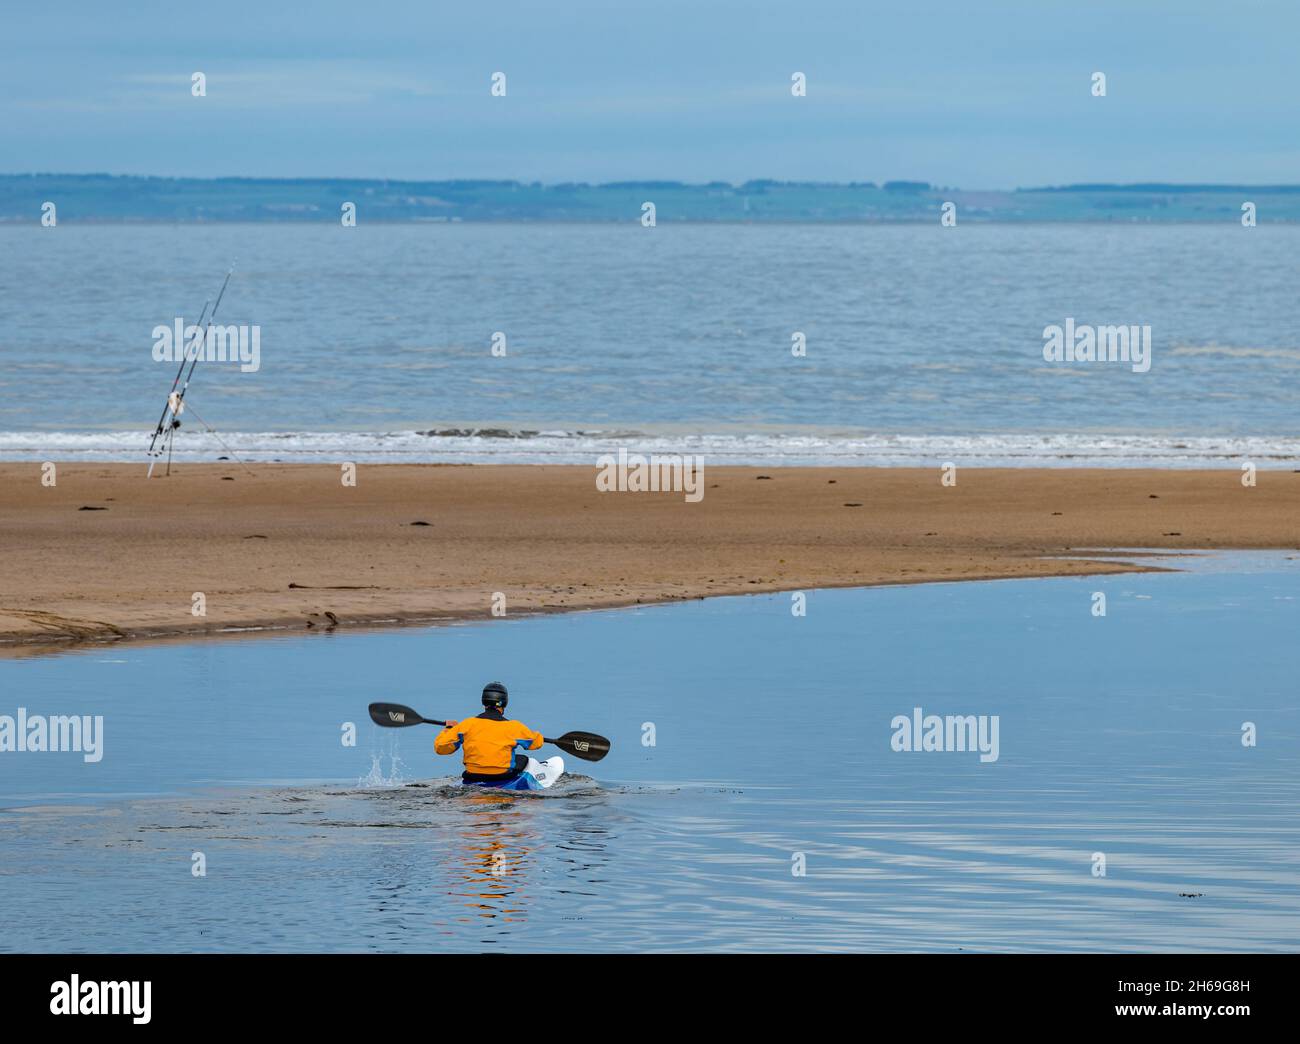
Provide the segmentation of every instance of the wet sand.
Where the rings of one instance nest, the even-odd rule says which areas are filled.
[[[1300,473],[1260,471],[1256,488],[1243,487],[1238,471],[961,469],[955,486],[941,486],[939,469],[707,468],[703,501],[689,504],[681,493],[600,493],[594,467],[361,465],[356,486],[344,486],[334,465],[184,465],[165,478],[145,479],[142,465],[60,464],[55,487],[43,486],[39,464],[11,463],[0,468],[0,645],[14,653],[38,644],[218,633],[247,628],[333,628],[493,617],[494,595],[510,614],[619,606],[723,595],[825,587],[1119,572],[1139,566],[1054,557],[1103,548],[1300,548]],[[196,592],[204,598],[206,616],[192,613]]]

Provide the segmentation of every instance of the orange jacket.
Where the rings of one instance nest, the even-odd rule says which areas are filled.
[[[463,748],[464,768],[469,773],[489,775],[507,772],[511,769],[515,750],[537,750],[543,745],[544,739],[542,735],[517,721],[505,718],[498,712],[489,710],[476,717],[469,718],[446,727],[435,739],[435,752],[440,755],[449,755]]]

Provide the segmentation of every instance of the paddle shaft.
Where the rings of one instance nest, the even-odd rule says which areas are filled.
[[[450,720],[429,719],[403,704],[373,703],[368,707],[372,721],[383,727],[405,727],[421,724],[437,725],[442,728],[450,728],[458,723]],[[599,761],[609,753],[610,743],[605,737],[585,732],[569,732],[558,738],[543,737],[543,742],[556,746],[566,752],[588,761]]]
[[[418,723],[436,725],[445,728],[453,727],[458,722],[451,720],[444,721],[437,719],[431,719],[425,718]],[[543,743],[555,745],[559,742],[555,739],[543,737]]]

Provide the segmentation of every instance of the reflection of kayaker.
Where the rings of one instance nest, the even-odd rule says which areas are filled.
[[[556,756],[541,763],[529,757],[524,751],[539,750],[545,741],[543,735],[516,720],[506,718],[504,711],[508,704],[508,690],[500,682],[490,682],[482,691],[483,714],[450,724],[435,739],[435,752],[440,755],[451,755],[460,749],[464,762],[463,783],[514,790],[542,789],[553,783],[563,771],[563,760]]]

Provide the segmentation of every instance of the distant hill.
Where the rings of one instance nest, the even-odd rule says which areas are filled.
[[[62,174],[0,175],[0,223],[38,223],[43,202],[54,201],[60,222],[338,222],[344,202],[356,204],[358,223],[437,221],[494,222],[639,222],[644,201],[654,202],[658,222],[790,222],[857,223],[937,222],[944,202],[955,202],[959,222],[1237,222],[1242,202],[1255,202],[1261,223],[1300,222],[1300,185],[1253,186],[1152,184],[1092,184],[982,191],[942,188],[918,181],[827,183],[756,180],[738,184],[719,182],[692,184],[669,181],[547,184],[492,180],[410,181],[344,179],[173,178]]]

